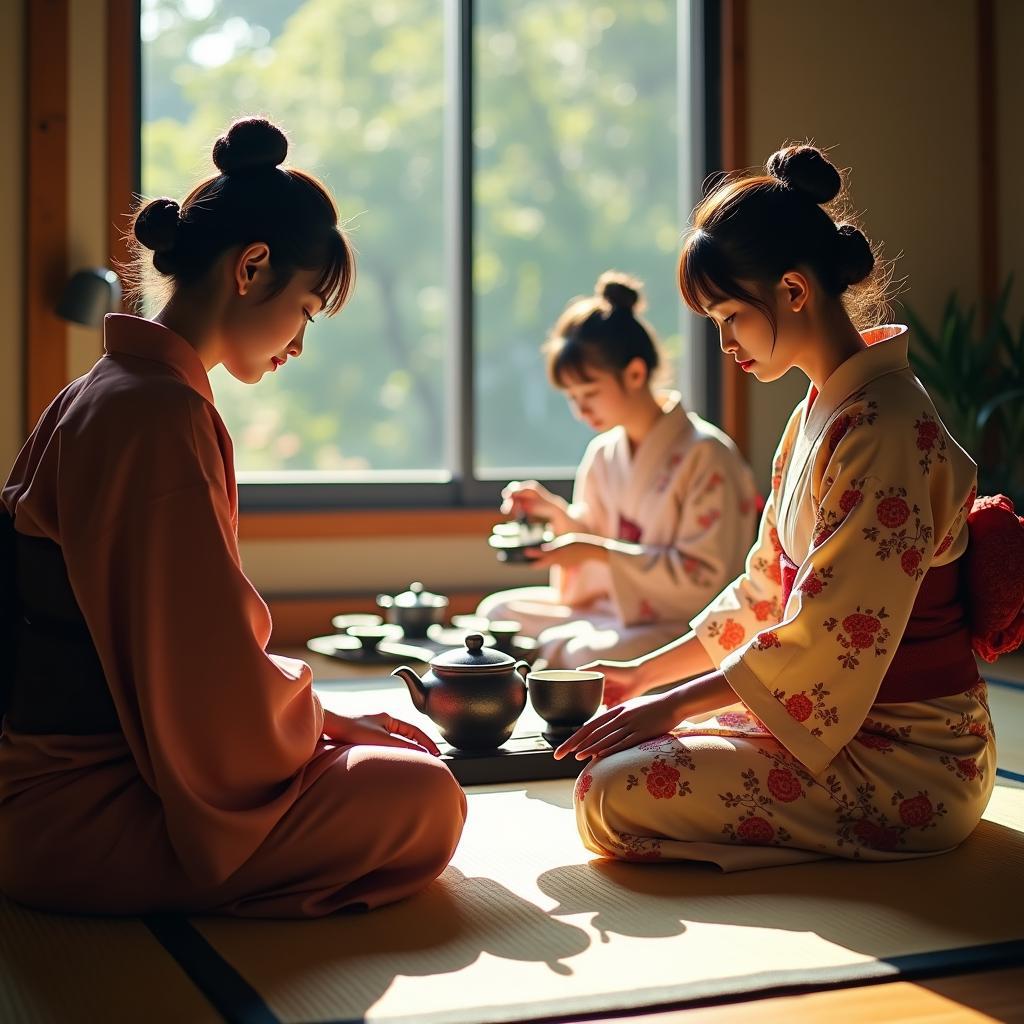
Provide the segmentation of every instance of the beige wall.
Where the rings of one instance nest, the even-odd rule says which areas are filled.
[[[889,256],[900,254],[899,271],[910,278],[906,300],[932,319],[950,288],[974,298],[978,278],[975,5],[967,0],[861,0],[856,5],[804,0],[758,0],[750,4],[750,105],[748,159],[760,162],[785,139],[810,137],[834,149],[835,160],[853,168],[852,193],[870,236],[885,240]],[[418,577],[435,589],[488,589],[536,581],[533,574],[496,565],[483,539],[247,542],[242,555],[255,584],[267,593],[392,590]],[[106,247],[102,0],[71,0],[69,266],[102,264]],[[12,131],[13,158],[0,164],[0,302],[7,313],[7,327],[0,335],[0,464],[6,469],[16,453],[21,437],[22,259],[21,132]],[[1000,101],[1001,274],[1018,273],[1016,308],[1024,311],[1024,210],[1018,170],[1024,166],[1024,137],[1018,127],[1024,92],[1015,64],[1024,45],[1024,1],[996,0]],[[771,452],[789,410],[806,386],[792,373],[777,385],[751,385],[753,459],[762,486],[766,486]],[[23,113],[23,0],[0,3],[0,94],[5,124],[19,125]],[[100,349],[99,331],[69,329],[69,369],[75,375],[88,367]]]
[[[860,0],[855,4],[823,3],[818,0],[777,0],[750,3],[748,161],[761,162],[785,140],[810,138],[829,148],[839,166],[852,168],[851,193],[869,237],[884,241],[888,257],[900,256],[896,275],[908,277],[903,299],[928,320],[934,321],[949,290],[974,299],[979,279],[976,40],[974,3],[961,0]],[[750,384],[752,461],[762,487],[767,487],[771,454],[789,412],[806,389],[806,380],[795,371],[774,385]],[[1016,0],[1004,0],[1019,24],[1022,5]],[[1018,34],[1014,61],[1024,39]],[[1018,134],[1007,122],[1005,135]]]
[[[23,415],[23,249],[24,227],[23,219],[24,47],[24,0],[8,0],[0,5],[0,124],[4,124],[9,156],[0,161],[0,307],[5,313],[4,327],[0,334],[0,474],[4,477],[20,446]]]

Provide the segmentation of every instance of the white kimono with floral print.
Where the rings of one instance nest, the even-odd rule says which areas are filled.
[[[619,541],[607,564],[590,562],[571,570],[553,570],[551,587],[524,588],[493,595],[480,606],[481,615],[520,620],[524,633],[540,638],[541,654],[553,667],[573,667],[599,657],[624,658],[649,651],[681,635],[691,617],[742,568],[744,553],[754,533],[756,492],[752,474],[730,438],[694,413],[685,413],[675,392],[662,396],[664,414],[634,453],[621,426],[600,435],[590,443],[576,477],[570,515],[575,531]]]
[[[576,789],[578,824],[587,847],[601,854],[634,859],[711,860],[727,870],[830,856],[883,860],[936,853],[955,847],[977,825],[994,783],[995,743],[982,680],[963,694],[915,703],[875,703],[880,685],[902,636],[925,572],[961,557],[969,540],[965,520],[975,495],[976,467],[943,426],[927,393],[908,367],[906,328],[885,326],[864,334],[869,347],[843,363],[816,394],[813,388],[789,420],[775,458],[771,494],[744,571],[690,624],[741,700],[735,706],[601,762],[582,774]],[[782,549],[799,568],[785,608],[779,562]]]

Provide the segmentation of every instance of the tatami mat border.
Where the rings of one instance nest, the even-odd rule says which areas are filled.
[[[610,1007],[582,1011],[555,1012],[539,1015],[526,1004],[510,1007],[480,1007],[481,1021],[527,1021],[538,1024],[601,1019],[620,1015],[717,1005],[890,982],[930,979],[952,974],[986,971],[1018,966],[1024,961],[1024,939],[899,956],[837,967],[756,973],[727,979],[711,979],[686,986],[642,990],[631,993],[629,1007],[618,1005],[622,996],[609,994]],[[229,1024],[282,1024],[255,988],[183,917],[155,916],[143,918],[153,934]],[[446,1012],[418,1016],[415,1024],[436,1024],[452,1017]],[[339,1018],[317,1024],[363,1024],[365,1018]],[[520,1016],[508,1016],[509,1008]]]
[[[186,918],[176,915],[148,915],[142,918],[144,924],[195,985],[229,1024],[280,1024],[280,1020],[236,969],[196,930]]]

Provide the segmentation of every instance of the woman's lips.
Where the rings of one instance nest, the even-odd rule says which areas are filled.
[[[740,360],[738,364],[743,371],[749,372],[755,362],[754,358],[749,360],[741,361]]]
[[[280,366],[284,364],[285,360],[275,356],[276,357],[272,357],[272,362],[273,370],[276,370]]]

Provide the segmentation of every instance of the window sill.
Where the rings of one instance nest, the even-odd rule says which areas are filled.
[[[502,516],[493,508],[457,508],[451,509],[421,508],[417,509],[357,509],[346,511],[306,511],[242,512],[239,518],[239,537],[240,541],[309,540],[393,537],[444,537],[485,535]]]

